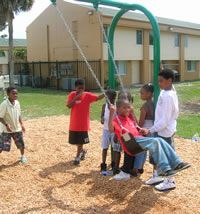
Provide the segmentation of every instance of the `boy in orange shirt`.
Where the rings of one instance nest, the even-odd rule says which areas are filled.
[[[75,83],[75,91],[71,92],[68,97],[67,103],[67,107],[71,109],[70,117],[69,134],[69,143],[73,145],[77,145],[77,152],[76,157],[74,161],[74,165],[78,165],[80,164],[80,160],[84,160],[86,152],[83,148],[83,145],[89,143],[89,139],[88,132],[90,128],[90,104],[103,98],[105,98],[103,94],[99,96],[89,92],[85,92],[85,84],[83,79],[77,79]]]

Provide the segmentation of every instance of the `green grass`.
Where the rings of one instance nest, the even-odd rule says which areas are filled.
[[[67,92],[53,90],[43,89],[21,88],[23,89],[19,89],[19,102],[20,100],[23,116],[23,118],[27,119],[48,116],[57,115],[61,115],[63,114],[68,115],[70,111],[66,107]],[[200,135],[200,111],[197,115],[191,112],[187,113],[181,113],[181,114],[178,120],[177,135],[187,138],[191,138],[197,131]],[[179,98],[181,105],[184,105],[184,103],[189,102],[195,103],[200,102],[200,81],[195,81],[193,82],[188,82],[175,85]],[[99,120],[100,118],[102,103],[103,105],[104,101],[99,101],[91,105],[91,120]],[[140,108],[142,104],[139,95],[139,88],[132,89],[132,93],[134,96],[134,106],[137,116],[139,116]],[[3,97],[1,94],[1,100]]]

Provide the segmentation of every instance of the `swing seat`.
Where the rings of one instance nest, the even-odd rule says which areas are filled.
[[[132,155],[130,156],[135,156],[135,155],[145,151],[136,141],[134,137],[131,133],[127,132],[125,133],[121,136],[121,138],[123,143],[128,152]]]

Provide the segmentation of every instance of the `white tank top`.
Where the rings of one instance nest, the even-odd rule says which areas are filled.
[[[108,106],[107,102],[105,106],[104,117],[104,124],[103,128],[107,130],[109,130],[108,124],[109,120],[110,111],[108,107]]]

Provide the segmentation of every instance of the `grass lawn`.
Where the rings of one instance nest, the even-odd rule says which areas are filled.
[[[19,89],[19,100],[21,104],[22,112],[25,119],[41,117],[55,115],[69,114],[69,110],[65,106],[67,94],[66,92],[53,90],[43,89],[21,88],[23,89]],[[175,87],[178,93],[181,109],[181,113],[178,122],[177,133],[178,135],[187,138],[191,138],[197,131],[200,135],[200,89],[200,81],[196,81],[192,82],[188,82],[176,84]],[[93,104],[91,110],[91,120],[99,120],[101,111],[101,107],[104,101],[100,101]],[[136,110],[136,114],[139,115],[139,110],[142,104],[139,95],[139,89],[135,87],[132,91],[134,98],[134,106]],[[3,97],[1,94],[1,100]],[[193,110],[193,105],[195,107]]]

